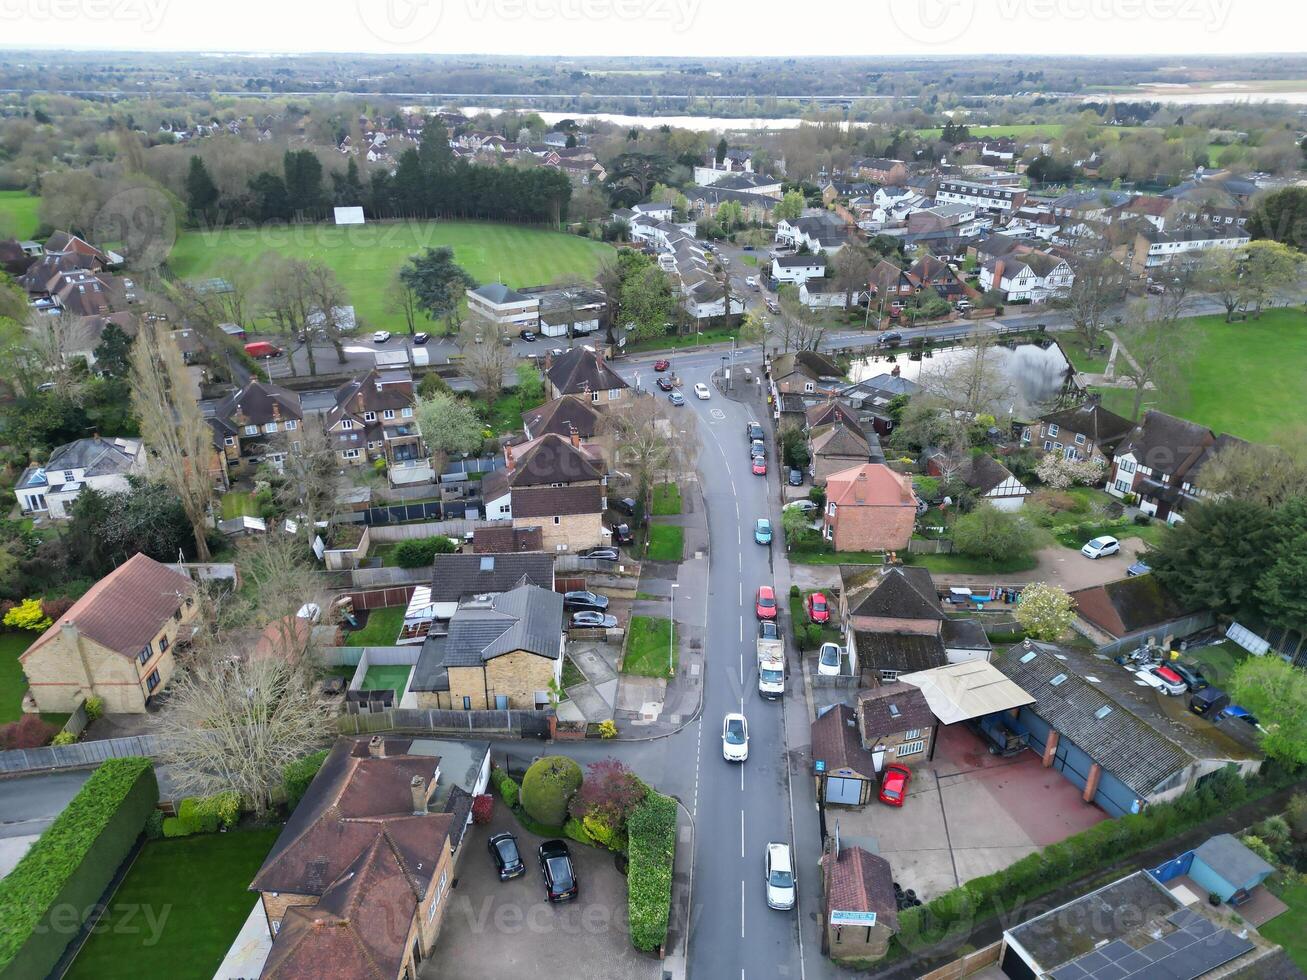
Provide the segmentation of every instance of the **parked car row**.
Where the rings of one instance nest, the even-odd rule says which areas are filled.
[[[552,903],[575,899],[579,893],[579,884],[566,842],[556,839],[544,841],[539,847],[537,855],[546,889],[547,900]],[[489,836],[487,843],[493,866],[501,881],[507,881],[525,874],[526,870],[515,835],[509,832],[501,832]]]

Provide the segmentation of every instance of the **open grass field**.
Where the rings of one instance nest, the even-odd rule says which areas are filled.
[[[664,617],[633,616],[630,621],[629,634],[625,656],[621,668],[623,673],[652,677],[668,677],[669,657],[674,670],[677,659],[677,652],[673,641],[672,622]]]
[[[201,278],[221,275],[233,266],[258,266],[266,254],[325,261],[335,272],[365,329],[406,330],[402,316],[387,310],[386,289],[408,257],[428,247],[452,246],[457,262],[481,283],[501,280],[513,287],[545,284],[567,275],[592,278],[604,256],[614,253],[610,246],[591,240],[539,228],[491,223],[448,221],[407,221],[359,226],[301,225],[287,228],[229,229],[213,232],[187,232],[180,234],[168,262],[173,273],[183,278]]]
[[[682,511],[682,502],[679,487],[674,483],[659,483],[653,487],[652,512],[654,516],[666,516],[679,515]]]
[[[1193,351],[1186,368],[1187,390],[1146,391],[1142,410],[1151,408],[1180,415],[1215,430],[1259,442],[1279,442],[1307,425],[1307,399],[1302,398],[1303,378],[1307,376],[1307,314],[1298,309],[1275,309],[1256,320],[1226,324],[1220,315],[1187,320],[1180,329],[1192,334]],[[1129,418],[1134,394],[1127,389],[1103,389],[1104,406]]]
[[[684,538],[683,527],[671,525],[653,525],[648,528],[648,543],[646,555],[649,560],[655,561],[678,562],[682,560],[684,548]]]
[[[1043,135],[1055,138],[1060,137],[1065,129],[1065,124],[999,124],[990,126],[982,125],[968,125],[968,131],[971,139],[1010,137],[1016,138]],[[938,128],[921,128],[916,130],[917,135],[923,139],[931,140],[940,139],[943,129]]]
[[[1289,906],[1288,910],[1260,927],[1258,931],[1267,939],[1281,945],[1290,958],[1300,969],[1307,970],[1307,884],[1299,883],[1293,884],[1285,883],[1280,875],[1275,875],[1268,884],[1273,893]]]
[[[275,827],[147,842],[115,893],[94,934],[89,938],[64,976],[74,980],[210,980],[257,900],[247,887],[281,830]]]
[[[395,690],[399,694],[407,683],[412,669],[409,665],[370,665],[367,671],[362,686],[363,690]]]
[[[348,633],[345,639],[345,646],[393,646],[403,625],[405,609],[397,606],[374,609],[369,612],[367,620],[362,629]]]
[[[41,198],[22,191],[0,191],[0,238],[11,236],[21,239],[27,239],[35,236],[39,223],[38,214]]]

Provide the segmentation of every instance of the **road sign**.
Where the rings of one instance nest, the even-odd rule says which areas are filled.
[[[826,760],[818,759],[814,761],[814,770],[816,774],[820,774],[826,772]]]
[[[876,925],[877,913],[873,911],[868,912],[832,910],[829,916],[830,926],[851,926],[872,927]]]

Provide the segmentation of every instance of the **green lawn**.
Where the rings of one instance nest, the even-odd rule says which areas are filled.
[[[385,607],[371,610],[364,628],[347,634],[345,640],[345,646],[393,646],[403,625],[405,607]]]
[[[365,675],[362,686],[362,690],[394,690],[399,696],[407,683],[412,668],[407,665],[370,665]]]
[[[236,491],[230,491],[223,494],[220,499],[222,520],[228,520],[244,516],[259,516],[259,510],[253,494]]]
[[[27,631],[9,631],[0,632],[0,724],[18,720],[22,716],[21,705],[23,696],[28,686],[26,678],[17,659],[19,655],[25,651],[38,634]]]
[[[1090,353],[1078,339],[1059,339],[1059,344],[1063,352],[1075,368],[1080,372],[1096,374],[1102,374],[1106,369],[1111,346],[1110,341],[1105,341],[1108,351],[1103,353]]]
[[[1131,522],[1120,524],[1108,522],[1054,532],[1054,537],[1058,543],[1065,547],[1079,550],[1086,542],[1103,535],[1109,535],[1120,540],[1131,538],[1142,538],[1148,545],[1157,546],[1168,529],[1164,521],[1154,521],[1142,527]]]
[[[652,513],[656,516],[670,516],[682,514],[682,503],[679,488],[675,483],[662,483],[653,486]]]
[[[1192,334],[1193,352],[1184,373],[1188,381],[1185,390],[1171,389],[1144,392],[1143,409],[1153,408],[1176,414],[1203,425],[1253,441],[1276,441],[1307,425],[1307,400],[1301,397],[1303,377],[1307,377],[1307,315],[1299,310],[1278,309],[1265,313],[1260,319],[1227,324],[1220,315],[1187,320],[1178,328]],[[1134,393],[1126,389],[1103,389],[1103,406],[1130,418]]]
[[[1276,875],[1267,883],[1272,892],[1289,906],[1288,910],[1257,929],[1265,938],[1282,946],[1291,959],[1300,969],[1307,970],[1307,883],[1286,884],[1280,875]]]
[[[611,247],[592,240],[533,227],[462,221],[411,221],[348,227],[309,225],[275,229],[227,229],[211,232],[181,233],[168,261],[172,272],[184,278],[220,275],[233,263],[257,268],[269,253],[292,258],[323,260],[336,271],[349,303],[355,306],[363,327],[406,331],[401,315],[387,311],[386,288],[407,258],[427,247],[451,246],[459,263],[481,283],[501,280],[514,287],[545,284],[564,276],[592,277],[604,256],[613,254]]]
[[[742,264],[757,267],[759,262],[757,255],[745,254],[739,257]]]
[[[1026,558],[1011,558],[998,561],[991,561],[958,554],[922,554],[900,553],[906,564],[924,566],[934,574],[972,574],[976,575],[1012,573],[1031,570],[1037,566],[1037,560],[1033,555]]]
[[[736,334],[736,330],[724,328],[716,328],[696,333],[692,333],[682,336],[668,336],[628,344],[626,350],[628,354],[640,352],[668,349],[675,349],[728,342]]]
[[[486,424],[496,435],[522,430],[522,414],[543,404],[543,395],[539,398],[525,398],[514,389],[506,391],[486,408],[479,397],[475,401],[476,406],[486,420]]]
[[[39,224],[38,212],[41,201],[40,197],[30,195],[25,191],[6,190],[0,192],[0,238],[12,236],[22,240],[32,238],[36,234]]]
[[[669,656],[674,670],[678,655],[673,639],[673,628],[671,620],[660,617],[632,616],[630,624],[626,651],[621,668],[623,673],[651,677],[669,677]]]
[[[147,842],[118,888],[107,911],[65,975],[70,980],[192,980],[210,980],[258,899],[247,888],[277,837],[280,827]]]
[[[649,538],[647,546],[646,557],[654,561],[678,562],[682,560],[684,547],[684,539],[683,528],[672,525],[651,525],[648,530]]]
[[[1236,666],[1249,656],[1248,652],[1232,641],[1227,640],[1220,643],[1187,652],[1183,659],[1197,665],[1208,680],[1215,686],[1222,687],[1227,684]],[[1303,909],[1307,913],[1307,905]]]

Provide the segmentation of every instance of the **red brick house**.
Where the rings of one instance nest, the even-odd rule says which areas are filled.
[[[913,532],[916,513],[916,499],[910,479],[882,464],[866,463],[829,475],[827,482],[827,499],[822,528],[823,537],[832,543],[836,551],[892,551],[906,548]]]

